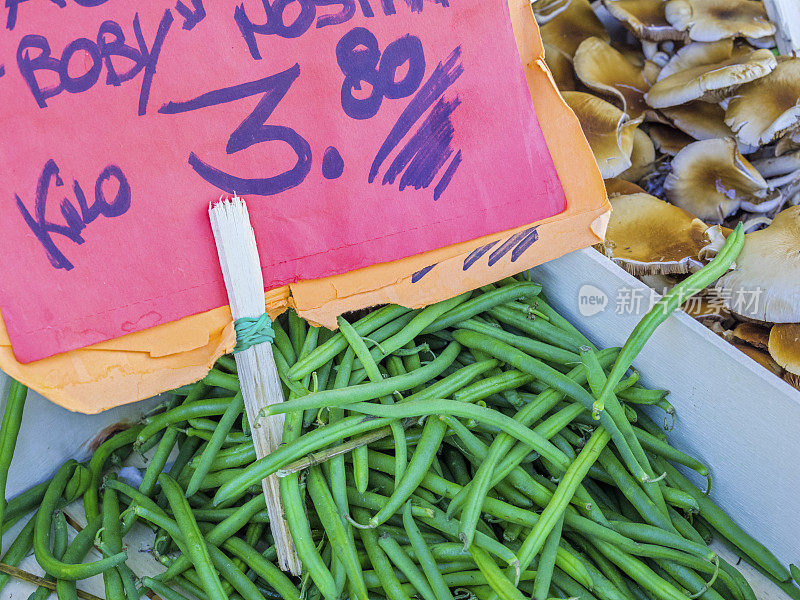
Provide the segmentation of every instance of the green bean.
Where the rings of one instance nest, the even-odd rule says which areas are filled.
[[[120,527],[120,517],[119,504],[116,490],[110,489],[104,490],[102,506],[102,528],[103,535],[101,548],[104,555],[113,555],[123,551],[122,534]],[[103,574],[107,600],[119,599],[124,600],[126,594],[125,590],[135,589],[132,573],[124,562],[116,568],[107,570]]]
[[[186,436],[179,444],[179,450],[176,458],[169,470],[169,474],[176,480],[180,478],[183,472],[197,451],[201,446],[203,442],[200,438]]]
[[[235,422],[244,411],[244,401],[241,393],[237,393],[231,401],[222,416],[209,442],[200,457],[186,489],[186,496],[191,496],[199,490],[203,479],[208,475],[213,461],[220,449],[226,437],[231,430]]]
[[[210,530],[204,537],[209,545],[219,545],[233,536],[259,513],[266,512],[266,501],[264,495],[259,493],[243,505],[235,510]],[[178,575],[191,566],[191,562],[188,556],[181,556],[163,573],[158,577],[168,580]],[[194,511],[195,518],[199,519],[200,511]]]
[[[378,545],[390,560],[394,563],[424,600],[440,600],[435,594],[427,580],[396,540],[387,534],[382,534],[378,540]]]
[[[583,342],[582,338],[560,328],[547,321],[540,319],[530,319],[523,313],[507,306],[499,306],[487,311],[489,315],[504,324],[509,325],[537,339],[574,353]]]
[[[238,376],[234,373],[224,373],[218,370],[212,368],[201,381],[203,383],[208,386],[222,388],[222,389],[236,393],[240,391],[240,384]]]
[[[698,502],[701,516],[707,521],[722,535],[769,573],[773,577],[779,581],[784,582],[789,581],[791,574],[778,560],[771,552],[745,532],[737,525],[701,491],[695,486],[675,468],[665,460],[660,460],[659,467],[665,470],[671,485],[688,493]]]
[[[632,477],[627,472],[624,467],[608,448],[601,455],[599,460],[603,468],[614,480],[617,486],[634,507],[644,520],[648,523],[669,531],[676,531],[668,515],[663,515]]]
[[[380,585],[385,592],[388,600],[411,600],[409,596],[405,593],[398,578],[395,575],[391,563],[379,544],[377,533],[372,529],[359,529],[359,533],[373,569],[379,580]],[[354,509],[354,515],[357,520],[363,521],[368,518],[368,513],[362,509]]]
[[[437,418],[431,418],[426,421],[421,438],[416,448],[401,480],[384,506],[369,520],[369,527],[375,527],[381,524],[398,511],[416,489],[430,467],[435,457],[436,452],[440,446],[448,426]],[[403,406],[407,406],[413,403],[407,403]]]
[[[279,479],[280,493],[284,508],[284,513],[289,530],[292,536],[297,554],[301,560],[306,572],[323,595],[328,600],[336,600],[337,594],[337,587],[333,576],[321,556],[313,541],[310,527],[305,511],[303,497],[300,486],[299,474],[293,473]],[[295,412],[288,415],[284,423],[284,441],[288,443],[266,457],[277,455],[281,450],[299,442],[300,428],[302,418],[301,413]],[[325,428],[335,428],[348,420],[344,419]],[[306,434],[305,438],[313,434]]]
[[[713,560],[716,554],[704,545],[684,538],[649,524],[613,520],[611,524],[614,529],[623,535],[637,541],[676,549],[706,560]]]
[[[63,512],[59,511],[54,514],[53,535],[53,554],[57,559],[62,560],[69,544],[68,535],[68,526]],[[28,600],[47,600],[51,594],[51,589],[40,585],[37,590],[30,595]],[[52,582],[56,579],[46,574],[45,580]],[[3,562],[9,564],[4,556]],[[0,584],[0,590],[4,587]],[[32,537],[30,543],[32,547]]]
[[[674,586],[660,578],[644,563],[624,553],[612,545],[598,540],[595,545],[604,555],[641,586],[663,600],[688,600],[686,595]]]
[[[190,600],[178,592],[160,582],[149,577],[144,577],[142,580],[143,587],[151,590],[164,600]]]
[[[355,402],[367,401],[391,394],[396,391],[404,391],[426,382],[440,374],[443,370],[453,362],[460,352],[460,344],[452,343],[432,362],[416,371],[402,375],[359,385],[317,392],[281,403],[271,405],[268,412],[270,415],[315,408],[341,406]]]
[[[28,388],[15,380],[11,379],[2,420],[0,424],[0,525],[4,522],[6,503],[5,495],[9,469],[11,464],[22,420],[24,406],[27,396]],[[2,531],[0,531],[0,545],[2,542]]]
[[[193,418],[215,416],[223,414],[233,400],[232,396],[223,398],[213,398],[205,400],[199,400],[190,404],[185,404],[169,411],[152,417],[144,427],[139,428],[138,434],[135,440],[136,444],[141,445],[154,435],[168,426],[186,421]]]
[[[218,452],[211,464],[209,470],[211,472],[246,466],[252,463],[256,460],[256,454],[254,444],[250,441],[229,447]],[[200,460],[201,454],[192,459],[190,466],[195,469]]]
[[[542,548],[549,534],[559,521],[576,490],[587,473],[590,465],[594,464],[611,438],[609,433],[604,429],[598,428],[581,451],[577,459],[569,466],[557,487],[552,499],[545,508],[536,525],[528,535],[518,553],[521,568],[525,570]]]
[[[39,506],[50,482],[45,481],[19,494],[7,502],[2,531],[4,533],[15,523],[24,516]]]
[[[581,600],[598,600],[595,596],[584,587],[556,568],[553,573],[552,578],[553,582],[567,592],[572,597]]]
[[[185,550],[203,583],[203,587],[211,600],[225,600],[226,596],[218,576],[214,570],[207,546],[182,490],[176,481],[167,474],[163,473],[159,476],[158,481],[166,496],[183,538]]]
[[[470,319],[457,324],[459,328],[481,333],[506,343],[536,358],[560,365],[575,365],[580,359],[577,353],[537,340],[509,333],[505,330]]]
[[[363,574],[357,560],[355,547],[351,533],[346,530],[343,520],[339,515],[327,484],[319,467],[311,467],[308,472],[308,491],[316,510],[318,516],[327,534],[332,548],[345,570],[350,586],[351,595],[355,596],[358,600],[367,600],[367,593],[363,578]]]
[[[494,592],[503,600],[524,600],[525,596],[517,589],[516,584],[508,580],[496,564],[489,554],[477,547],[470,548],[470,553],[479,569]]]
[[[347,498],[349,505],[358,507],[362,509],[369,509],[377,512],[384,504],[388,500],[387,496],[379,494],[375,492],[368,491],[362,494],[357,489],[347,486]],[[414,516],[431,516],[430,511],[420,506],[414,505],[413,510]]]
[[[288,323],[288,332],[294,352],[299,357],[302,349],[303,343],[306,337],[306,323],[295,311],[290,309],[286,314]]]
[[[422,536],[418,527],[414,521],[411,502],[407,502],[403,511],[403,524],[415,553],[417,561],[420,565],[431,589],[432,589],[438,600],[452,600],[452,595],[439,570],[436,561]]]
[[[680,282],[658,300],[656,304],[636,326],[626,342],[617,360],[608,377],[606,384],[597,401],[596,408],[600,411],[604,410],[605,403],[609,401],[613,402],[613,389],[631,365],[657,327],[664,321],[689,297],[704,289],[724,274],[728,269],[740,252],[744,243],[744,232],[742,226],[738,226],[727,239],[724,246],[710,263]]]
[[[45,494],[38,512],[34,518],[35,524],[33,546],[37,561],[46,573],[58,579],[75,581],[73,580],[84,579],[101,573],[107,569],[115,567],[124,562],[128,556],[123,552],[87,564],[69,564],[62,560],[56,559],[51,550],[50,545],[52,519],[60,498],[71,475],[77,463],[73,461],[67,461],[59,470],[52,480]]]
[[[457,395],[471,385],[469,383],[482,374],[498,365],[498,361],[492,359],[484,361],[479,361],[467,366],[462,367],[450,374],[418,391],[403,400],[409,402],[448,397],[453,393],[455,399],[462,400]]]
[[[73,568],[85,566],[81,564],[75,564],[83,560],[91,549],[96,536],[102,524],[102,516],[98,516],[87,522],[86,526],[79,532],[69,545],[62,558],[63,563]],[[57,578],[56,590],[59,600],[78,600],[75,579],[71,578],[59,577],[51,573],[50,574]],[[35,548],[38,531],[34,532],[34,547]],[[83,579],[88,577],[81,576],[76,579]],[[111,565],[106,568],[112,568],[117,565]],[[36,530],[40,525],[37,520]],[[86,564],[93,565],[100,561]],[[102,570],[92,575],[100,574]],[[39,562],[40,566],[45,567]]]
[[[448,328],[506,302],[524,297],[533,297],[541,293],[541,285],[530,282],[516,283],[475,296],[462,304],[450,310],[438,318],[431,324],[421,331],[422,334],[431,333]]]
[[[241,596],[245,600],[263,600],[263,596],[255,585],[234,563],[234,562],[215,546],[209,544],[208,549],[213,565],[217,571]]]
[[[179,432],[177,428],[170,426],[166,430],[160,441],[155,453],[151,459],[146,469],[138,490],[148,496],[152,495],[158,476],[165,468],[170,454],[176,444]]]
[[[25,525],[6,551],[2,558],[2,563],[16,567],[29,553],[33,543],[35,524],[35,516]],[[11,576],[6,573],[0,573],[0,591],[9,583]]]
[[[703,476],[708,476],[708,468],[697,460],[645,431],[638,428],[634,428],[635,435],[640,441],[643,447],[651,452],[674,462],[690,468]]]
[[[277,319],[272,322],[272,327],[275,334],[275,338],[273,344],[273,348],[278,350],[284,362],[288,363],[287,367],[296,363],[297,359],[296,353],[289,336],[281,324]]]
[[[667,397],[668,391],[664,390],[652,390],[641,387],[631,387],[616,393],[619,397],[627,402],[634,404],[643,404],[647,405],[651,404],[655,404]]]
[[[586,556],[584,563],[590,571],[593,583],[592,588],[601,598],[613,598],[617,600],[632,600],[628,584],[619,569],[603,555],[587,540],[579,535],[570,535],[570,539],[575,542]]]
[[[349,514],[347,495],[345,481],[345,466],[344,455],[340,454],[332,458],[330,462],[330,478],[331,492],[340,514],[343,518],[347,518]],[[352,348],[348,348],[343,354],[338,367],[338,371],[333,384],[334,389],[341,389],[347,386],[351,372],[355,355]],[[331,424],[341,420],[344,415],[344,410],[337,408],[331,408],[329,423]]]
[[[556,523],[552,530],[548,535],[543,547],[537,568],[537,573],[534,583],[534,589],[533,600],[548,600],[549,596],[553,570],[555,566],[557,552],[561,539],[563,523],[563,515]]]
[[[600,402],[600,398],[605,394],[604,403],[608,405],[607,410],[612,420],[621,432],[626,448],[624,452],[620,450],[620,455],[628,468],[640,482],[644,483],[644,491],[651,500],[659,513],[666,518],[668,514],[667,505],[657,481],[647,456],[636,437],[625,413],[624,408],[619,402],[613,390],[604,391],[609,385],[609,381],[600,365],[595,351],[587,347],[581,347],[581,361],[587,369],[587,380],[594,396],[598,399],[593,406],[593,419],[600,410],[601,423],[604,404]],[[621,372],[617,371],[614,387],[628,367]],[[620,361],[619,355],[612,368],[612,374]]]
[[[482,334],[465,330],[458,330],[453,333],[455,340],[469,348],[476,348],[489,353],[519,370],[533,375],[554,389],[577,401],[590,411],[594,403],[591,395],[582,387],[568,377],[542,362],[509,345]],[[637,464],[628,443],[614,420],[603,411],[599,414],[601,424],[608,430],[617,448],[624,456],[628,456],[627,464]],[[642,471],[642,477],[647,475]]]
[[[387,426],[392,419],[366,417],[361,415],[346,418],[319,429],[314,430],[305,434],[296,440],[288,441],[273,452],[258,460],[248,467],[244,471],[221,486],[214,497],[214,504],[217,505],[244,492],[252,485],[259,484],[261,480],[274,473],[291,462],[340,439],[345,436],[353,436]]]
[[[237,537],[231,537],[222,544],[224,549],[245,562],[247,566],[266,582],[285,600],[300,600],[300,593],[292,582],[284,573],[255,550],[251,545]]]
[[[331,360],[347,347],[347,341],[340,331],[318,347],[307,356],[298,361],[292,366],[287,375],[291,380],[299,380]],[[410,309],[395,305],[389,305],[370,313],[366,316],[353,324],[355,330],[360,336],[365,336],[386,324],[410,312]]]
[[[646,431],[651,435],[664,442],[667,442],[667,437],[663,430],[654,422],[646,412],[640,409],[637,409],[637,423],[640,428]]]
[[[699,513],[699,505],[693,497],[684,491],[669,487],[663,487],[662,492],[667,503],[673,506],[688,512]]]

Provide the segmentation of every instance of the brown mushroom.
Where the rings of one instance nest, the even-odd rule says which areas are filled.
[[[653,165],[656,159],[655,146],[649,135],[641,129],[637,127],[634,131],[633,145],[630,159],[632,166],[619,175],[623,178],[632,181],[638,181],[653,171]]]
[[[712,65],[729,59],[734,56],[734,44],[732,38],[711,43],[693,42],[686,45],[676,51],[662,68],[657,79],[662,79],[681,71],[705,65]],[[745,46],[736,50],[737,55],[750,51]]]
[[[588,0],[570,0],[568,7],[540,27],[540,33],[544,44],[558,48],[568,56],[572,58],[580,43],[585,39],[593,36],[608,41],[609,37],[602,23],[593,12]]]
[[[577,86],[577,80],[575,76],[573,65],[571,58],[557,47],[545,44],[544,47],[544,58],[559,91],[568,91],[575,90]]]
[[[708,222],[719,223],[737,211],[746,200],[749,207],[757,207],[759,203],[774,202],[774,195],[770,195],[766,181],[738,150],[732,138],[697,141],[687,146],[672,159],[672,172],[667,176],[664,186],[666,196],[669,201]]]
[[[634,275],[659,273],[664,274],[687,273],[701,268],[703,264],[698,257],[701,251],[711,241],[706,235],[709,226],[685,211],[650,195],[640,193],[611,197],[612,212],[603,246],[604,253],[616,263]]]
[[[800,323],[791,323],[789,324],[776,324],[771,330],[769,338],[769,351],[773,359],[786,370],[784,379],[796,388],[800,390]]]
[[[732,338],[740,342],[746,343],[757,348],[764,350],[768,349],[770,334],[770,327],[758,323],[748,322],[744,322],[738,324],[733,330],[731,334]]]
[[[565,92],[561,95],[576,115],[593,152],[602,176],[605,178],[617,176],[632,166],[631,158],[634,142],[634,133],[639,121],[632,121],[619,109],[612,104],[590,94],[582,92]]]
[[[776,216],[769,226],[761,230],[746,234],[744,246],[736,262],[735,268],[722,277],[715,285],[728,307],[735,313],[754,320],[770,323],[800,323],[800,215],[800,206],[794,206],[784,210]]]
[[[789,152],[800,149],[800,131],[795,130],[784,135],[777,143],[775,149],[775,155],[780,156]]]
[[[746,344],[733,343],[732,345],[779,377],[783,375],[783,369],[767,352],[758,349]]]
[[[755,146],[767,144],[787,132],[800,130],[800,58],[779,57],[777,65],[771,73],[756,81],[741,86],[730,100],[725,111],[725,121],[732,129],[737,139],[744,143]]]
[[[679,31],[667,21],[665,13],[665,2],[661,0],[602,0],[603,6],[617,19],[621,22],[640,39],[651,41],[659,41],[672,40],[681,41],[686,39],[686,34]]]
[[[681,105],[662,109],[661,111],[677,128],[691,136],[696,140],[702,140],[724,138],[733,138],[733,133],[725,122],[725,111],[717,104],[700,101],[696,101]]]
[[[760,38],[775,34],[776,28],[769,20],[762,2],[751,0],[669,0],[664,7],[666,20],[679,31],[687,31],[691,40],[709,42],[729,38],[741,37]]]
[[[538,25],[541,26],[556,17],[569,8],[571,0],[532,0],[531,6]]]
[[[574,55],[574,67],[577,77],[588,87],[599,92],[612,95],[619,99],[623,111],[634,120],[640,118],[648,108],[644,100],[644,94],[649,88],[640,69],[633,65],[624,55],[600,38],[591,37],[582,41]]]
[[[682,131],[671,126],[660,124],[653,124],[649,126],[648,132],[654,144],[655,148],[661,152],[670,156],[674,156],[682,149],[689,144],[695,141],[694,139]]]
[[[764,77],[774,69],[777,63],[776,58],[769,50],[760,49],[751,51],[711,65],[701,65],[676,72],[657,81],[645,95],[646,103],[655,108],[665,108],[682,104],[695,100],[704,100],[710,102],[720,101],[743,84]]]
[[[636,184],[619,178],[609,178],[604,180],[607,196],[610,198],[615,196],[645,193],[645,190]]]

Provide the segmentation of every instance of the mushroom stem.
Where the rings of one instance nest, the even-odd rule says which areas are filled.
[[[766,179],[769,189],[773,190],[800,179],[800,169],[797,170],[782,176],[771,179]]]
[[[781,176],[800,171],[800,152],[793,153],[775,157],[756,160],[751,163],[759,172],[764,177],[772,177]]]

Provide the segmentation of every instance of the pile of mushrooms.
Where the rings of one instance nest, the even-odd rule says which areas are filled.
[[[661,293],[711,260],[731,229],[742,222],[746,231],[744,250],[732,270],[692,302],[683,306],[684,310],[786,381],[800,389],[800,58],[781,56],[774,47],[776,30],[760,0],[567,0],[533,0],[532,5],[544,42],[546,62],[565,100],[580,121],[606,185],[613,209],[605,243],[598,248],[616,263]]]

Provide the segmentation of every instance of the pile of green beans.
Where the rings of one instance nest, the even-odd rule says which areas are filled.
[[[740,573],[707,546],[711,536],[727,542],[795,599],[800,599],[789,570],[723,513],[676,465],[709,477],[708,466],[672,446],[653,418],[660,409],[672,414],[666,391],[643,387],[631,363],[653,330],[689,295],[709,285],[725,272],[741,247],[742,230],[736,230],[714,262],[676,287],[642,322],[623,348],[599,350],[547,303],[539,285],[520,275],[420,310],[383,306],[352,322],[340,317],[338,333],[308,326],[291,311],[275,322],[274,354],[287,400],[258,417],[285,414],[284,444],[272,454],[257,461],[244,408],[233,358],[224,356],[203,380],[175,391],[171,400],[142,423],[106,440],[85,465],[68,460],[53,478],[7,503],[3,528],[36,511],[2,561],[17,562],[32,548],[41,567],[56,581],[60,600],[76,598],[76,580],[103,573],[107,600],[133,600],[148,591],[166,600],[356,599],[495,600],[570,598],[589,600],[755,600],[755,594]],[[304,570],[301,578],[291,578],[278,569],[260,480],[277,472],[285,516]],[[137,522],[155,531],[152,554],[163,566],[161,574],[138,579],[126,564],[123,538]],[[61,508],[82,495],[89,525],[67,546]],[[131,452],[146,453],[148,465],[135,476],[119,467]],[[82,563],[93,542],[104,558]],[[42,587],[33,600],[48,597]]]

